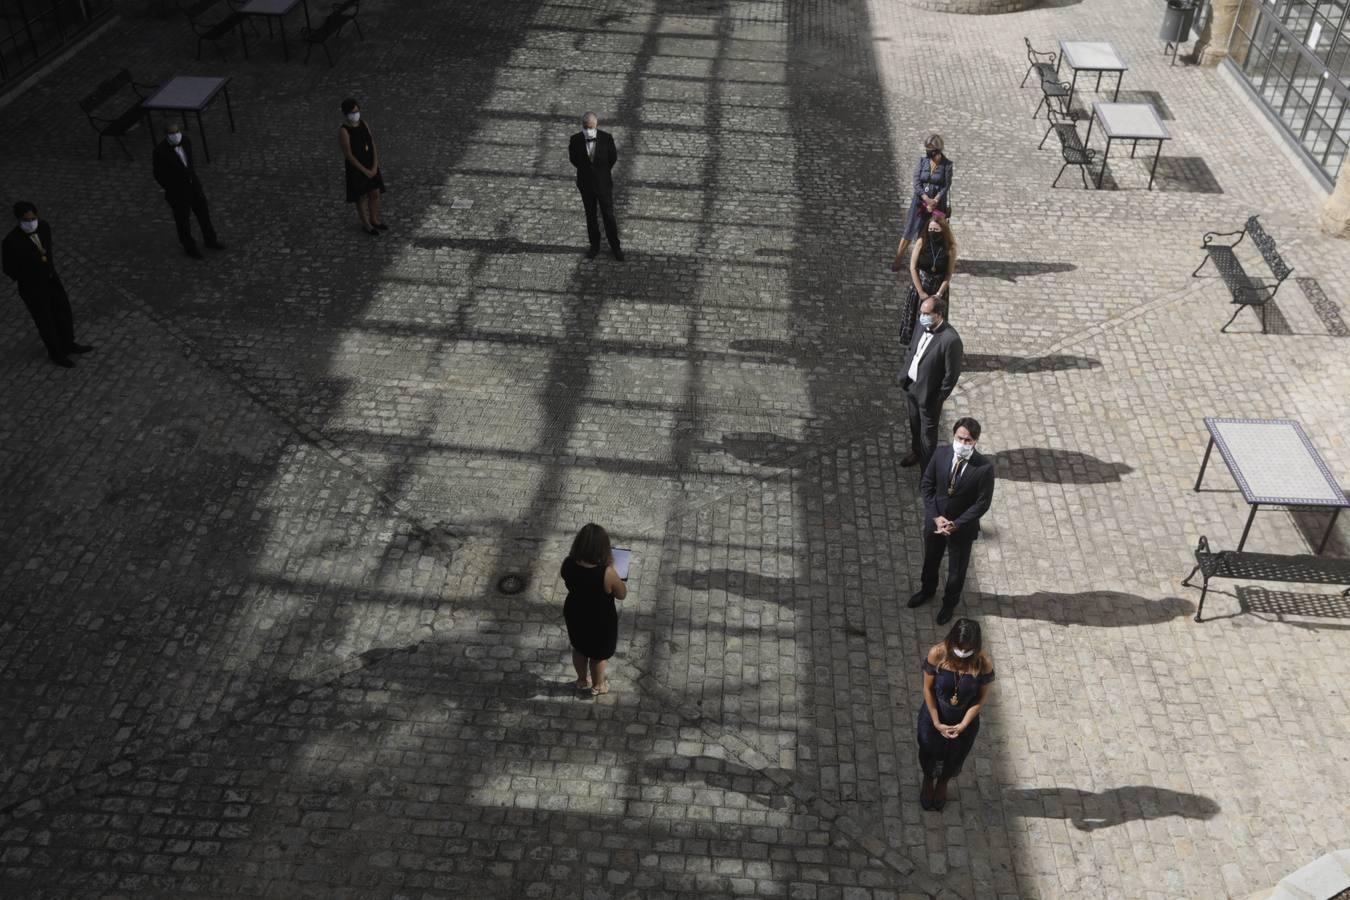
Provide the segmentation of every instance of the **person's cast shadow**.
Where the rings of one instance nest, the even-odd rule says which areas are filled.
[[[1127,627],[1159,624],[1194,614],[1195,604],[1180,597],[1171,596],[1156,600],[1118,591],[1099,590],[1079,592],[1062,592],[1041,591],[1019,595],[1002,595],[982,592],[979,601],[972,608],[983,614],[1022,619],[1038,619],[1061,625],[1078,625],[1096,627]]]
[[[1015,448],[988,454],[995,462],[998,479],[1027,482],[1087,484],[1120,482],[1122,476],[1133,471],[1132,467],[1123,463],[1105,461],[1081,452],[1054,448]]]
[[[1027,818],[1056,818],[1070,820],[1075,828],[1081,831],[1090,831],[1119,825],[1130,821],[1149,820],[1176,816],[1193,819],[1210,819],[1221,811],[1220,805],[1208,797],[1145,785],[1133,785],[1097,792],[1087,791],[1074,788],[1015,789],[1003,791],[1005,812]]]

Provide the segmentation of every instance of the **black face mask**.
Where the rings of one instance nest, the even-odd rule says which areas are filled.
[[[941,151],[939,150],[931,149],[926,152],[929,159],[935,159],[941,156]]]

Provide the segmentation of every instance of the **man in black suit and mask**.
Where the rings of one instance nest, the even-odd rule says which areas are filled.
[[[597,205],[604,222],[605,233],[615,260],[624,261],[624,255],[621,249],[618,226],[613,211],[613,184],[611,171],[617,161],[617,149],[611,134],[598,129],[598,118],[594,112],[586,112],[582,118],[582,131],[572,136],[569,147],[569,158],[577,171],[576,184],[581,194],[585,211],[590,248],[587,254],[587,259],[594,259],[600,250],[600,228],[597,219]]]
[[[68,355],[90,352],[94,347],[77,343],[74,338],[73,317],[68,297],[55,269],[50,225],[39,220],[37,207],[29,201],[18,201],[13,209],[18,225],[4,238],[0,248],[0,260],[4,274],[17,283],[19,293],[35,323],[52,362],[67,369],[75,366]]]
[[[920,491],[924,506],[924,554],[920,590],[913,594],[907,605],[912,609],[928,602],[936,594],[939,568],[944,552],[948,557],[948,574],[941,607],[935,621],[940,625],[950,621],[963,589],[972,546],[980,532],[980,518],[990,509],[995,479],[993,462],[974,450],[981,431],[979,422],[966,416],[955,423],[952,443],[939,445],[921,476]]]
[[[922,328],[912,338],[900,377],[901,386],[905,390],[909,413],[912,450],[899,464],[908,467],[917,463],[926,468],[937,444],[938,425],[943,404],[958,382],[963,362],[963,344],[957,331],[946,321],[947,297],[933,295],[921,303],[919,321]]]
[[[210,219],[207,202],[194,165],[190,141],[182,132],[178,123],[167,126],[166,139],[156,145],[153,155],[153,174],[156,181],[164,190],[165,198],[172,210],[179,238],[186,254],[197,259],[202,258],[191,231],[191,215],[196,214],[207,248],[222,249]]]

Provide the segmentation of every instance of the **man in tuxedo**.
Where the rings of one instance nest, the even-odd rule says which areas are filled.
[[[961,597],[972,547],[980,532],[980,519],[990,508],[994,489],[995,475],[993,462],[975,450],[981,429],[977,420],[965,416],[955,423],[952,443],[938,446],[924,471],[919,485],[924,507],[924,551],[920,590],[913,594],[907,605],[913,609],[931,600],[937,589],[939,568],[944,552],[948,557],[948,574],[941,607],[935,621],[940,625],[948,623]]]
[[[611,171],[617,161],[617,149],[611,134],[598,129],[598,118],[594,112],[586,112],[582,118],[582,131],[572,136],[569,147],[569,159],[577,171],[576,183],[584,204],[590,248],[586,258],[593,259],[598,255],[600,244],[600,228],[597,219],[597,205],[604,222],[605,233],[615,260],[624,261],[619,232],[613,209],[613,184]]]
[[[906,394],[911,432],[911,452],[899,463],[906,467],[919,463],[926,468],[937,444],[938,424],[943,404],[956,385],[960,375],[963,359],[963,345],[959,334],[946,322],[947,300],[945,296],[933,296],[921,303],[919,321],[922,330],[911,340],[899,381]]]
[[[179,238],[186,254],[197,259],[203,258],[191,230],[191,215],[196,214],[207,248],[222,249],[210,219],[207,202],[194,165],[190,141],[182,132],[178,124],[174,123],[167,126],[165,139],[156,145],[153,155],[153,174],[172,210]]]
[[[74,338],[73,317],[67,294],[58,276],[54,262],[51,230],[48,224],[39,220],[37,207],[29,201],[18,201],[12,209],[19,224],[0,242],[0,267],[7,276],[16,282],[20,296],[33,319],[52,362],[67,369],[75,366],[68,355],[90,352],[94,347],[77,343]]]

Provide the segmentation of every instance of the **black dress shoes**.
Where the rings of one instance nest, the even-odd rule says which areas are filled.
[[[940,608],[936,618],[937,625],[944,625],[951,621],[953,617],[955,609],[954,605],[951,606],[943,604]]]
[[[599,247],[591,247],[587,252],[585,257],[589,260],[594,260],[598,255],[599,251]]]
[[[613,250],[613,258],[617,261],[621,262],[625,260],[624,253],[620,250]]]
[[[224,245],[218,241],[212,241],[210,242],[206,242],[205,246],[210,249],[215,250],[221,250],[225,249],[225,245]]]
[[[77,343],[72,343],[67,347],[66,352],[69,354],[81,354],[91,352],[95,348],[91,345],[85,345]]]
[[[187,256],[196,259],[204,259],[203,255],[199,249],[194,246],[185,248],[184,249]]]
[[[911,452],[900,461],[900,465],[903,467],[910,467],[916,465],[918,461],[918,458],[915,453]]]
[[[63,354],[49,354],[49,358],[54,364],[66,368],[74,368],[75,366],[74,362],[67,356]]]
[[[916,608],[923,605],[928,602],[933,598],[933,594],[926,594],[921,590],[912,595],[907,604],[907,608]]]

